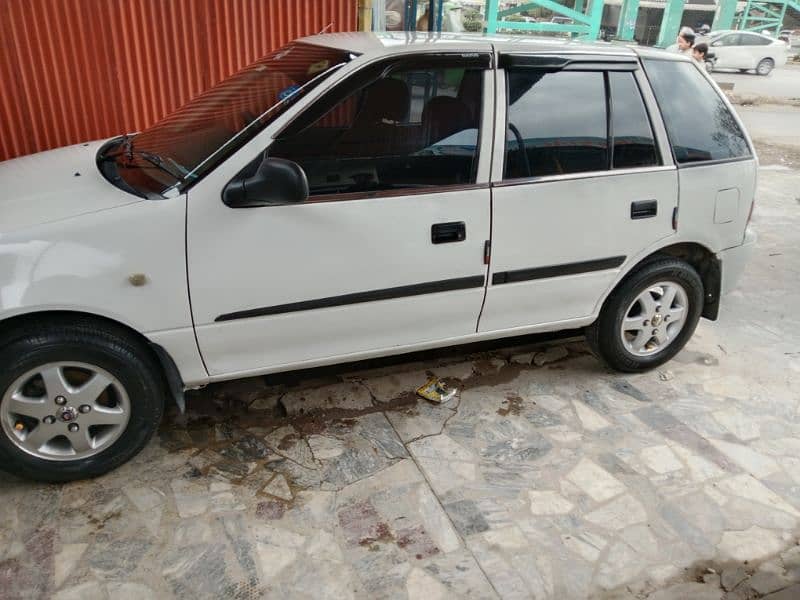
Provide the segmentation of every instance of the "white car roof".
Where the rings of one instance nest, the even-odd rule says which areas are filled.
[[[490,51],[492,47],[501,52],[561,53],[603,55],[636,55],[681,60],[686,60],[683,56],[655,49],[625,44],[602,42],[581,42],[564,38],[522,35],[454,33],[398,32],[353,32],[345,33],[321,34],[303,38],[299,41],[330,47],[365,55],[387,55],[411,50],[428,51],[435,47],[450,50],[467,52]]]

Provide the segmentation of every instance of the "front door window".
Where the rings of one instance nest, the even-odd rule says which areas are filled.
[[[306,124],[289,126],[286,135],[279,137],[268,150],[269,156],[292,160],[303,168],[308,178],[311,198],[334,195],[385,192],[475,183],[483,78],[483,69],[460,66],[456,63],[428,68],[398,66],[365,83],[336,103],[322,97],[319,105],[332,104],[321,112],[318,105],[310,110],[324,113]]]

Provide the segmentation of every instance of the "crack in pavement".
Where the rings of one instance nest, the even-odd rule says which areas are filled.
[[[407,451],[417,470],[422,477],[428,489],[436,501],[445,517],[450,524],[455,534],[459,539],[464,548],[472,558],[488,584],[498,599],[502,597],[496,588],[494,584],[468,544],[466,540],[455,524],[450,515],[445,508],[441,499],[433,487],[431,482],[414,455],[408,448],[406,443],[402,442],[402,438],[392,422],[387,418],[389,424]],[[441,431],[440,433],[435,435],[441,435]],[[457,407],[455,413],[457,412]]]

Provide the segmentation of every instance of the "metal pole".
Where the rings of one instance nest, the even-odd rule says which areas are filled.
[[[584,11],[584,0],[575,0],[575,3],[573,8],[576,12],[583,13]]]
[[[784,26],[783,24],[785,19],[785,15],[788,7],[788,3],[784,3],[780,15],[780,22],[777,27],[775,32],[773,32],[775,37],[777,38]]]
[[[732,29],[737,4],[737,0],[718,0],[718,2],[712,26],[712,31]]]
[[[747,2],[743,13],[742,14],[741,23],[740,21],[739,29],[743,30],[747,28],[748,23],[748,19],[750,15],[751,7],[751,0],[747,0]]]
[[[589,0],[589,5],[587,8],[587,12],[591,22],[588,25],[589,31],[586,37],[590,40],[597,40],[599,36],[599,32],[601,24],[604,5],[604,0]]]
[[[639,6],[639,0],[623,0],[620,12],[617,30],[617,39],[630,41],[634,39]]]
[[[416,31],[417,9],[417,4],[418,0],[407,0],[406,3],[405,20],[405,24],[404,29],[407,31]]]
[[[491,34],[496,33],[498,20],[497,18],[499,7],[499,0],[486,0],[485,16],[486,22],[486,32]]]
[[[358,15],[358,27],[359,31],[369,31],[372,29],[373,19],[373,13],[372,0],[359,0],[358,7],[359,12]]]
[[[668,0],[665,6],[658,39],[656,45],[657,47],[664,48],[674,43],[680,28],[683,12],[684,12],[685,0]]]

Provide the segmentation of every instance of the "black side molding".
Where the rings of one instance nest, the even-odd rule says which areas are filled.
[[[493,273],[492,284],[495,285],[539,279],[565,276],[616,268],[622,265],[626,259],[625,255],[601,259],[542,267]]]
[[[375,301],[394,299],[436,293],[484,287],[486,278],[482,275],[473,276],[450,279],[349,294],[273,306],[245,310],[221,315],[216,318],[214,322],[220,322],[325,308]]]

